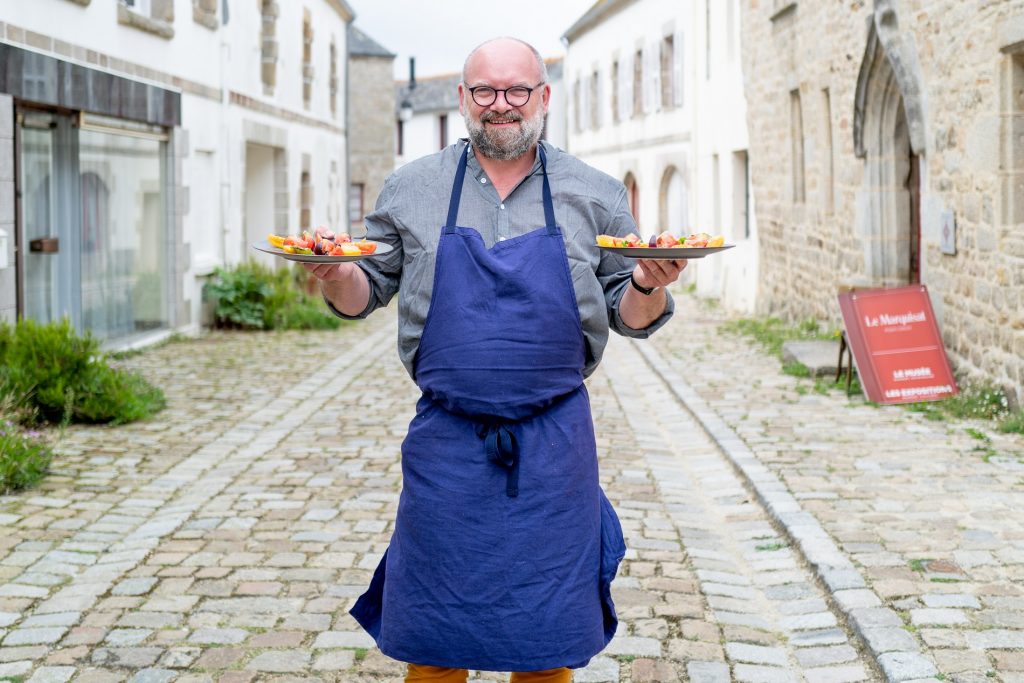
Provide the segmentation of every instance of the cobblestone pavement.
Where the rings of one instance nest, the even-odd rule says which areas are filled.
[[[683,300],[677,319],[650,344],[614,338],[601,370],[590,380],[603,482],[622,519],[629,550],[613,589],[622,622],[617,637],[575,681],[854,681],[879,679],[872,646],[845,625],[901,646],[882,666],[897,679],[992,671],[1012,681],[1021,629],[1017,589],[1024,538],[1011,512],[1020,499],[1016,459],[971,453],[978,440],[903,412],[850,406],[845,399],[795,391],[798,383],[742,340],[717,335],[715,315]],[[401,681],[404,666],[381,655],[346,612],[367,584],[390,535],[401,483],[398,454],[417,392],[395,357],[393,312],[335,333],[219,334],[155,349],[127,360],[166,390],[171,405],[151,422],[116,428],[70,428],[51,476],[38,488],[0,501],[0,679],[106,682]],[[779,481],[791,488],[797,511],[816,518],[838,546],[830,565],[813,561],[823,543],[778,533],[792,519],[765,489],[788,495]],[[736,449],[745,442],[762,465],[752,489],[737,473]],[[837,585],[822,567],[838,568],[835,576],[863,575],[865,587]],[[905,628],[886,622],[871,596],[878,594]],[[507,681],[507,676],[479,673],[476,681]],[[870,617],[881,620],[877,630],[863,628]],[[848,610],[873,609],[858,621]],[[699,407],[690,415],[679,398]]]
[[[746,340],[717,330],[724,316],[715,309],[684,296],[676,320],[646,347],[645,357],[664,366],[664,375],[753,481],[762,477],[780,482],[783,494],[768,501],[774,517],[787,525],[852,627],[861,633],[891,681],[927,677],[959,681],[1024,681],[1024,482],[1024,438],[1003,434],[978,421],[933,422],[902,407],[877,408],[838,392],[820,394],[812,381],[780,374],[779,363]],[[773,498],[770,485],[757,489],[762,499]]]

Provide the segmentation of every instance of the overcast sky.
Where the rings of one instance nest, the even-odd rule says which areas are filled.
[[[423,77],[460,71],[464,60],[469,51],[488,38],[504,35],[514,36],[533,44],[544,57],[564,56],[565,52],[560,36],[594,4],[595,0],[515,0],[511,2],[480,2],[476,0],[346,0],[356,14],[355,25],[381,45],[397,55],[395,62],[395,79],[406,79],[408,75],[408,60],[410,56],[416,57],[416,76]]]

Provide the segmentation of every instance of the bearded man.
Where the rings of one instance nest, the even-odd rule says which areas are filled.
[[[354,263],[306,265],[319,278],[326,301],[341,317],[362,318],[399,295],[399,356],[422,393],[402,448],[403,487],[393,537],[368,589],[350,612],[375,639],[383,654],[410,663],[406,681],[467,681],[467,670],[513,671],[512,682],[565,683],[610,641],[617,624],[609,588],[625,550],[619,520],[599,485],[593,422],[584,379],[598,367],[610,330],[634,338],[645,338],[670,319],[674,304],[663,288],[677,279],[686,262],[640,260],[632,268],[623,257],[598,252],[595,237],[601,233],[623,235],[636,230],[623,184],[540,140],[551,92],[543,59],[532,46],[513,38],[497,38],[478,46],[466,59],[458,95],[470,138],[404,166],[387,179],[373,212],[366,217],[367,237],[394,247],[388,254]]]

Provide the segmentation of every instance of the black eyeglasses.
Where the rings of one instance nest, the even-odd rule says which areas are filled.
[[[505,89],[497,89],[487,86],[466,87],[470,93],[474,102],[479,106],[484,107],[490,106],[496,101],[498,93],[503,93],[506,102],[510,105],[516,107],[524,106],[528,102],[533,91],[545,83],[542,81],[532,88],[523,86],[516,86]]]

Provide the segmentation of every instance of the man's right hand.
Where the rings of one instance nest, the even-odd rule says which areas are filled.
[[[370,288],[368,279],[363,270],[351,262],[330,264],[320,264],[302,263],[303,267],[319,280],[321,289],[325,296],[339,312],[349,316],[357,316],[365,310],[369,301]]]

